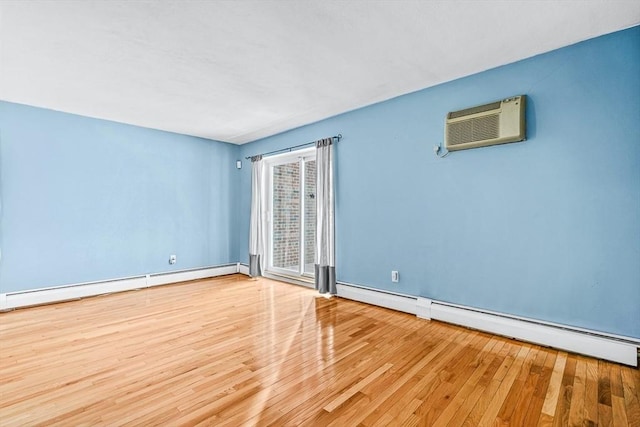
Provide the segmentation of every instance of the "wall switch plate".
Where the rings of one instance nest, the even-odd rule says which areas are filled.
[[[399,272],[397,271],[392,271],[391,274],[391,278],[392,282],[399,282]]]
[[[177,258],[176,255],[170,255],[169,262],[169,264],[174,264],[177,262]]]

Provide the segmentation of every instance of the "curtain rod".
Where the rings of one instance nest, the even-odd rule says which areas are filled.
[[[259,154],[259,156],[265,156],[282,152],[290,152],[294,149],[314,144],[318,141],[312,141],[314,142],[310,142],[290,147],[272,151],[270,152]],[[343,135],[339,134],[330,138],[340,141]],[[255,156],[248,156],[244,158],[248,160],[257,155],[253,155]]]

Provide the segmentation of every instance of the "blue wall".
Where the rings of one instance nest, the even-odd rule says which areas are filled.
[[[238,207],[235,196],[239,183],[235,162],[239,148],[234,145],[4,102],[0,102],[0,195],[2,199],[1,228],[0,292],[6,292],[237,262],[238,240],[235,235]],[[169,254],[177,254],[178,262],[174,265],[168,265]]]
[[[242,157],[342,133],[345,137],[336,147],[336,183],[337,273],[341,281],[635,337],[640,337],[640,27],[635,27],[368,107],[240,147]],[[526,142],[456,152],[443,159],[435,158],[431,146],[442,142],[444,118],[447,112],[518,94],[528,94],[528,138]],[[250,167],[243,168],[241,180],[240,261],[246,263],[249,219]],[[391,283],[390,270],[400,270],[400,284]]]

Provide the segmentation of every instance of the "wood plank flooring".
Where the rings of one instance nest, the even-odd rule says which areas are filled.
[[[155,425],[205,425],[228,426],[255,425],[382,426],[396,425],[457,426],[640,426],[640,374],[637,369],[528,344],[343,299],[326,299],[309,289],[264,279],[251,280],[239,275],[173,285],[0,313],[0,426]]]

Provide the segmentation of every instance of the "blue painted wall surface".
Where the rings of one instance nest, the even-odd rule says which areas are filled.
[[[0,192],[2,200],[1,229],[0,292],[5,292],[223,264],[236,262],[238,240],[235,235],[238,208],[235,195],[239,181],[235,164],[238,146],[5,102],[0,102]],[[177,254],[178,262],[174,265],[168,265],[169,254]]]
[[[344,138],[336,148],[336,180],[337,276],[341,281],[640,338],[640,27],[635,27],[335,117],[240,147],[242,157],[342,133]],[[442,142],[445,113],[519,94],[528,94],[528,138],[526,142],[456,152],[443,159],[435,158],[431,146]],[[242,169],[239,261],[247,263],[250,179],[250,167]],[[400,270],[400,284],[391,283],[390,270]]]

